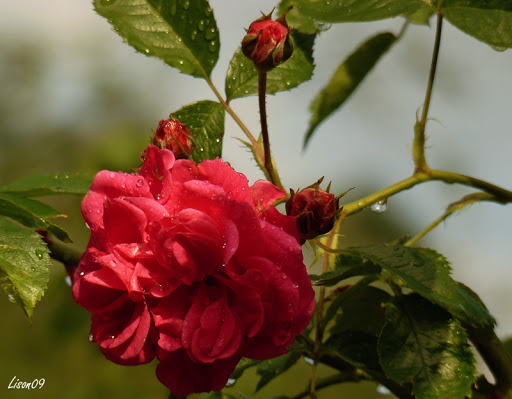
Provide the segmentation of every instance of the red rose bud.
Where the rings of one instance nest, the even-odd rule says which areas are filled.
[[[188,159],[195,148],[195,144],[191,134],[184,124],[176,120],[170,119],[172,120],[162,120],[160,121],[153,140],[153,144],[158,147],[164,149],[168,149],[172,151],[177,159]]]
[[[286,211],[288,216],[292,216],[296,218],[297,226],[303,244],[307,240],[328,232],[333,228],[335,216],[339,208],[338,199],[332,194],[321,189],[320,184],[323,178],[314,184],[296,193],[291,189],[291,196],[286,203]]]
[[[255,66],[259,71],[268,72],[291,57],[293,50],[293,43],[288,26],[285,20],[286,13],[276,20],[271,20],[271,13],[255,21],[251,24],[242,42],[242,51],[245,56],[253,61]]]

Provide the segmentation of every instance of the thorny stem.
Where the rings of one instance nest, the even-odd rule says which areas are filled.
[[[418,172],[409,177],[386,188],[378,191],[368,196],[351,203],[344,205],[341,215],[348,216],[358,212],[370,206],[374,203],[378,201],[384,200],[398,193],[409,189],[421,183],[428,181],[442,181],[448,184],[452,184],[456,183],[479,189],[494,196],[494,202],[505,204],[512,202],[512,192],[503,188],[482,180],[473,177],[451,172],[431,169],[428,174],[426,173]]]
[[[432,92],[438,60],[441,37],[443,17],[440,10],[438,11],[437,18],[435,42],[433,52],[429,76],[421,118],[416,122],[415,129],[415,135],[413,143],[413,158],[415,165],[415,172],[423,172],[428,173],[429,169],[425,157],[425,131],[431,99]]]
[[[266,94],[267,76],[267,72],[263,71],[258,71],[258,93],[259,105],[260,119],[262,131],[262,135],[264,155],[264,165],[271,182],[275,185],[283,189],[282,185],[279,178],[276,173],[272,160],[271,154],[266,111]]]
[[[323,309],[325,297],[325,286],[320,287],[319,299],[317,303],[317,314],[316,321],[315,338],[313,350],[313,358],[314,362],[312,368],[312,376],[310,388],[310,399],[316,399],[316,383],[317,365],[320,354],[320,348],[323,338],[324,329],[322,321],[323,317]],[[324,257],[323,268],[322,273],[327,273],[329,266],[329,262],[330,252],[325,252]],[[338,231],[340,225],[344,217],[339,217],[336,221],[334,226],[332,232]],[[332,234],[328,236],[326,244],[327,247],[332,247],[335,234]]]
[[[485,193],[477,193],[471,194],[466,196],[460,200],[454,203],[449,205],[446,211],[438,218],[423,230],[403,244],[405,246],[412,246],[414,245],[427,234],[435,228],[442,222],[448,218],[451,215],[457,211],[460,211],[468,205],[472,204],[476,202],[487,201],[495,201],[496,199],[493,194]]]

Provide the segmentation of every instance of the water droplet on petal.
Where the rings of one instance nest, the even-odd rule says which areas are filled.
[[[84,273],[83,271],[79,273],[80,276],[84,276],[85,275],[85,271]]]
[[[143,179],[138,179],[137,183],[136,181],[136,186],[140,188],[141,186],[142,188],[143,183]]]
[[[371,205],[371,210],[374,212],[378,213],[382,213],[386,211],[387,209],[387,199],[383,199]]]
[[[114,172],[110,172],[109,177],[112,179],[114,179],[116,175]]]
[[[224,339],[219,339],[221,340],[217,341],[216,345],[218,346],[216,347],[222,347],[224,344]]]
[[[111,259],[112,260],[108,260],[110,261],[108,262],[111,267],[116,267],[117,265],[116,261]]]

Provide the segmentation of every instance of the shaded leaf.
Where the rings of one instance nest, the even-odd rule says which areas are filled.
[[[186,74],[204,78],[209,77],[218,59],[220,45],[218,28],[212,11],[207,0],[94,0],[94,6],[96,11],[110,22],[118,34],[130,45],[143,54],[159,59]]]
[[[447,259],[433,250],[421,248],[413,248],[400,246],[377,245],[369,247],[351,248],[352,251],[361,256],[380,266],[387,272],[401,280],[403,284],[427,299],[439,305],[463,322],[474,326],[489,327],[494,325],[495,321],[483,304],[475,294],[467,291],[462,285],[458,285],[450,276],[451,270]]]
[[[442,11],[444,16],[448,21],[459,29],[481,41],[499,49],[512,47],[512,1],[506,0],[491,0],[487,1],[475,0],[444,0]]]
[[[54,174],[52,175],[47,175],[31,176],[14,182],[4,186],[0,187],[0,192],[8,193],[26,197],[36,197],[54,195],[86,195],[93,178],[93,175],[83,174]]]
[[[337,0],[322,1],[314,0],[296,0],[300,13],[304,15],[308,15],[317,20],[328,22],[351,22],[370,21],[384,19],[413,13],[419,8],[426,4],[423,0]]]
[[[512,337],[508,337],[504,342],[504,345],[508,352],[512,355]]]
[[[379,266],[369,262],[341,271],[337,270],[327,272],[320,275],[310,275],[311,280],[314,285],[321,286],[333,286],[337,284],[341,281],[353,277],[366,275],[373,274],[378,274],[381,270]]]
[[[197,147],[191,155],[191,159],[198,163],[206,159],[214,159],[222,156],[222,145],[224,133],[225,115],[224,107],[220,103],[211,101],[200,101],[183,107],[171,115],[186,125],[193,137]]]
[[[304,139],[304,146],[306,146],[318,126],[335,111],[341,107],[359,85],[381,57],[390,47],[395,42],[397,38],[394,34],[387,32],[375,35],[361,45],[341,64],[340,64],[327,84],[316,96],[310,105],[311,115],[309,126]]]
[[[19,222],[29,228],[45,230],[51,233],[61,240],[67,242],[71,241],[67,232],[60,227],[47,220],[49,218],[53,218],[61,216],[55,209],[48,205],[35,200],[12,194],[4,193],[0,193],[0,214],[8,217]]]
[[[286,371],[294,365],[302,356],[301,352],[290,351],[290,352],[277,358],[266,360],[262,362],[258,365],[257,373],[260,377],[257,384],[256,391],[261,389],[275,378]]]
[[[417,295],[413,294],[396,299],[388,305],[386,313],[387,321],[378,340],[378,348],[381,365],[386,374],[400,383],[412,382],[415,398],[423,399],[462,398],[471,394],[470,386],[475,380],[476,369],[474,365],[474,358],[471,349],[467,344],[467,334],[458,321],[449,314],[437,306]]]
[[[334,317],[335,323],[330,330],[330,334],[333,335],[347,331],[360,332],[376,336],[380,333],[384,322],[384,316],[385,304],[392,298],[388,293],[378,288],[367,285],[375,279],[364,279],[345,290],[336,297],[329,306],[324,321],[326,323]]]
[[[298,86],[302,83],[311,79],[314,67],[312,54],[314,41],[316,35],[301,34],[300,32],[293,32],[292,36],[294,40],[294,50],[292,56],[285,62],[281,64],[267,74],[267,94],[274,94],[281,91],[286,91]],[[244,56],[240,48],[238,48],[229,66],[226,79],[225,90],[228,102],[233,99],[256,95],[258,94],[258,73],[250,60]]]
[[[14,224],[6,219],[0,217],[0,284],[10,299],[20,305],[27,316],[31,317],[36,304],[44,294],[50,276],[49,267],[51,263],[47,247],[40,235],[26,228]]]
[[[245,371],[246,370],[253,367],[258,365],[261,361],[259,360],[255,360],[246,358],[242,358],[237,365],[235,369],[230,377],[230,379],[237,380],[242,376]]]

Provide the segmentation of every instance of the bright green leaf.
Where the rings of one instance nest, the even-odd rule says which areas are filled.
[[[512,1],[508,0],[490,0],[486,1],[478,0],[444,0],[442,11],[445,18],[452,24],[469,35],[492,46],[497,49],[503,49],[512,47]]]
[[[355,22],[379,20],[413,13],[420,7],[426,5],[423,0],[337,0],[295,0],[301,14],[310,16],[316,20],[335,23],[338,22]]]
[[[306,146],[318,126],[335,111],[341,107],[359,85],[381,57],[398,38],[391,33],[387,32],[376,35],[369,39],[360,46],[341,64],[340,64],[327,84],[316,96],[312,102],[310,108],[312,114],[308,130],[305,135],[304,146]]]
[[[224,107],[219,103],[211,101],[201,101],[185,106],[171,115],[176,118],[181,122],[184,123],[191,133],[197,146],[191,156],[194,161],[198,163],[206,159],[214,159],[221,156],[224,131],[225,115]]]
[[[45,230],[51,233],[61,240],[67,242],[71,241],[67,232],[60,227],[48,221],[47,219],[62,216],[55,209],[48,205],[35,200],[12,194],[0,193],[0,215],[6,216],[19,222],[29,228]]]
[[[315,24],[315,20],[308,15],[301,14],[299,10],[295,5],[296,0],[282,0],[278,6],[278,14],[281,15],[287,10],[289,6],[294,6],[286,15],[286,21],[289,27],[297,30],[303,33],[313,34],[318,32],[319,30]]]
[[[402,281],[404,285],[429,300],[439,305],[463,322],[473,326],[488,327],[495,325],[495,321],[478,297],[453,280],[450,275],[451,269],[448,262],[444,257],[433,250],[400,246],[377,245],[369,247],[350,248],[353,252],[380,266],[387,272]]]
[[[292,36],[294,40],[294,50],[292,56],[285,62],[281,64],[267,74],[267,94],[274,94],[281,91],[286,91],[298,86],[302,83],[311,79],[314,67],[312,54],[314,41],[316,35],[302,34],[298,32],[294,32]],[[250,60],[244,56],[239,47],[229,65],[226,79],[225,90],[228,102],[233,99],[256,95],[258,94],[258,73]]]
[[[94,0],[95,10],[112,24],[116,32],[130,45],[143,54],[157,58],[186,74],[204,78],[209,77],[218,59],[220,45],[218,28],[212,11],[207,0]]]
[[[413,382],[413,394],[418,399],[462,398],[471,394],[470,386],[475,380],[476,369],[474,365],[474,358],[471,349],[467,344],[467,334],[458,321],[452,318],[450,314],[418,295],[404,296],[389,304],[386,313],[387,321],[378,340],[378,349],[381,366],[388,376],[400,383]]]
[[[31,317],[36,304],[44,294],[50,275],[49,267],[51,263],[47,247],[40,235],[26,228],[14,224],[6,219],[0,217],[0,284],[11,300],[19,304],[27,316]]]
[[[81,196],[86,194],[92,181],[93,176],[84,174],[55,174],[53,175],[47,175],[31,176],[14,182],[4,186],[0,187],[0,192],[8,193],[26,197],[36,197],[54,195],[79,195]]]
[[[256,391],[261,389],[275,378],[286,371],[296,363],[303,355],[299,352],[290,351],[290,352],[277,358],[266,360],[262,362],[258,365],[257,373],[260,377],[260,378],[257,384]]]

